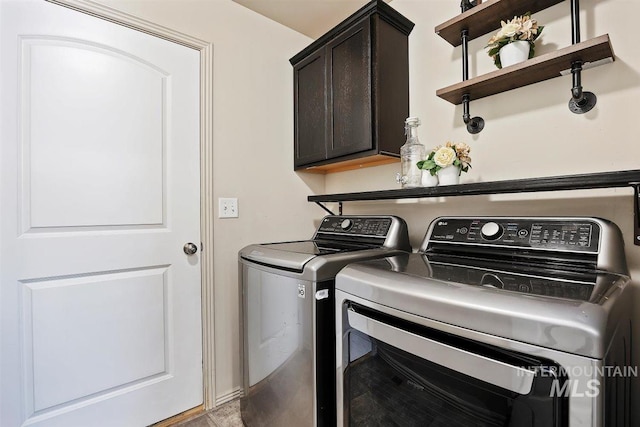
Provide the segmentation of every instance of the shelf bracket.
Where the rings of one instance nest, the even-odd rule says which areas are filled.
[[[471,118],[469,106],[470,102],[470,95],[466,93],[462,96],[463,112],[463,121],[467,127],[467,131],[472,134],[476,134],[482,131],[484,127],[484,120],[478,116]],[[468,30],[464,29],[461,33],[462,43],[462,56],[463,62],[462,69],[463,81],[468,80]]]
[[[584,91],[581,82],[581,74],[583,63],[580,59],[571,63],[571,69],[573,84],[572,91],[572,97],[569,101],[568,106],[571,112],[578,114],[583,114],[591,110],[597,104],[597,96],[591,92]],[[571,0],[572,38],[572,44],[580,43],[580,29],[579,6],[579,0]]]
[[[634,244],[640,247],[640,183],[632,183],[631,185],[634,190]]]
[[[482,2],[482,0],[462,0],[460,4],[461,10],[462,14],[463,13],[472,8],[476,6]]]
[[[320,202],[316,201],[315,203],[319,206],[329,214],[331,215],[335,215],[335,213],[333,212]],[[338,215],[342,215],[343,211],[343,204],[342,202],[338,202],[338,207],[339,211]]]
[[[469,94],[464,94],[462,98],[463,108],[463,121],[466,125],[468,132],[472,134],[476,134],[483,130],[484,126],[484,120],[478,116],[471,118],[469,110],[469,106],[470,100]]]

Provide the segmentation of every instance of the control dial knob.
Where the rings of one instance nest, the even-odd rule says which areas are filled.
[[[341,229],[346,231],[350,229],[353,225],[353,221],[350,219],[344,219],[340,224]]]
[[[494,222],[487,222],[482,226],[481,230],[481,234],[484,239],[489,240],[496,240],[502,235],[503,231],[502,226]]]

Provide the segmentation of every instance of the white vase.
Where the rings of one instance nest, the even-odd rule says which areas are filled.
[[[508,44],[502,47],[499,52],[500,57],[500,61],[503,68],[521,62],[525,61],[529,58],[530,45],[528,41],[516,41]]]
[[[451,165],[439,170],[437,173],[438,177],[438,185],[454,185],[459,184],[460,178],[460,170],[458,167]]]
[[[437,175],[431,175],[430,171],[428,170],[423,170],[422,172],[421,183],[422,187],[432,187],[437,185],[438,183],[438,179]]]

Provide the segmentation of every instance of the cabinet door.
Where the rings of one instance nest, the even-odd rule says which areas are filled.
[[[295,66],[294,73],[295,125],[294,124],[295,140],[294,167],[296,167],[327,159],[327,134],[328,106],[326,80],[326,57],[324,49],[320,49]]]
[[[368,150],[373,148],[372,128],[371,53],[370,21],[368,17],[358,23],[327,46],[328,63],[329,103],[331,107],[329,121],[329,136],[328,157],[333,158]]]

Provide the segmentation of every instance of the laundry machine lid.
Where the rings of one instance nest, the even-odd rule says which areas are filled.
[[[604,357],[609,337],[613,332],[611,318],[615,312],[614,307],[627,301],[628,276],[594,271],[579,273],[571,280],[545,277],[541,274],[517,274],[475,265],[444,264],[441,259],[431,261],[427,255],[418,253],[394,256],[378,260],[354,263],[344,268],[336,277],[336,288],[348,294],[414,315],[483,333],[584,356],[600,358]],[[581,282],[578,277],[584,273]]]
[[[322,219],[312,239],[305,240],[255,244],[247,246],[239,251],[239,260],[258,263],[268,267],[299,273],[310,271],[307,278],[312,280],[333,277],[337,271],[349,262],[383,256],[401,251],[411,252],[406,221],[396,216],[382,215],[328,215]],[[310,264],[317,257],[321,258]]]
[[[272,244],[262,244],[250,245],[242,249],[239,253],[240,259],[252,261],[265,265],[292,271],[301,272],[306,264],[318,255],[312,241],[301,241],[299,242],[291,242]]]

